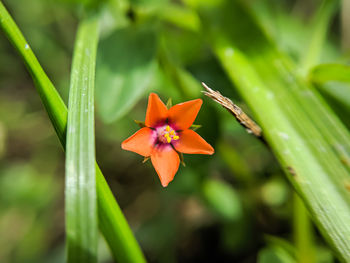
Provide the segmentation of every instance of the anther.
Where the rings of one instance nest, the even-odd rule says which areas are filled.
[[[179,139],[179,137],[174,129],[172,129],[169,125],[165,125],[157,130],[158,134],[158,139],[159,137],[160,142],[165,143],[171,143],[173,139],[174,141]]]

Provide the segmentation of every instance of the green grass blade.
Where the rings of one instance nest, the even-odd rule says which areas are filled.
[[[58,136],[63,146],[65,146],[65,138],[68,112],[66,106],[55,88],[43,70],[22,34],[10,15],[5,8],[1,1],[0,4],[0,26],[9,40],[17,51],[23,60],[34,81],[37,90]],[[145,262],[143,254],[128,224],[99,168],[96,163],[96,180],[98,209],[99,227],[105,238],[116,260],[123,262]]]
[[[46,109],[50,119],[54,126],[56,132],[63,146],[65,143],[65,136],[67,117],[67,110],[65,104],[42,68],[27,42],[12,18],[0,0],[0,26],[11,43],[20,55],[26,66],[32,78],[43,103]]]
[[[119,262],[141,263],[146,261],[142,253],[136,240],[133,236],[130,228],[109,187],[98,166],[96,164],[96,169],[97,197],[99,213],[99,227],[111,249],[111,251],[115,259]],[[108,213],[101,213],[100,210],[104,211],[108,211]]]
[[[315,66],[309,73],[309,80],[314,83],[321,84],[326,83],[324,82],[332,81],[345,82],[350,83],[350,66],[341,64],[320,64],[322,65]]]
[[[82,20],[78,29],[71,72],[71,80],[69,96],[69,107],[67,131],[66,156],[66,173],[65,196],[66,222],[66,234],[67,262],[97,262],[97,255],[98,233],[95,162],[94,108],[94,95],[96,54],[98,38],[98,21],[95,17]]]
[[[344,123],[349,127],[349,119],[348,117],[350,113],[350,66],[342,64],[322,64],[314,67],[309,73],[308,78],[311,83],[316,87],[325,98]],[[349,161],[349,158],[345,159]]]
[[[335,14],[339,6],[339,0],[324,0],[321,4],[314,17],[312,23],[312,30],[313,32],[310,38],[309,46],[306,48],[301,65],[301,70],[304,75],[308,74],[309,69],[318,63],[320,58],[324,42],[325,42],[328,30],[331,23],[331,20]]]
[[[243,1],[228,1],[217,9],[212,7],[201,9],[202,19],[207,22],[205,28],[211,29],[207,33],[213,46],[213,50],[228,75],[252,110],[258,122],[261,126],[265,137],[285,172],[311,213],[314,220],[326,239],[338,254],[339,258],[346,262],[350,262],[350,195],[347,189],[349,185],[349,168],[345,160],[349,157],[350,141],[350,136],[348,131],[312,86],[308,85],[306,81],[296,74],[296,69],[291,60],[279,51],[271,41],[267,38]],[[244,34],[249,28],[249,34]],[[236,25],[228,28],[227,25]]]
[[[350,206],[349,197],[346,188],[348,173],[341,162],[334,153],[330,145],[326,143],[316,129],[303,120],[297,126],[283,109],[281,102],[274,100],[266,101],[270,93],[269,89],[258,77],[246,58],[236,50],[233,56],[227,58],[227,50],[232,50],[231,46],[220,46],[215,49],[227,72],[237,86],[245,100],[250,106],[263,130],[264,134],[272,149],[295,188],[302,197],[312,214],[315,221],[328,241],[345,261],[350,260],[350,216]],[[258,86],[260,91],[255,91]]]
[[[314,239],[314,230],[309,216],[303,202],[297,194],[293,194],[293,229],[294,239],[295,245],[297,249],[297,257],[299,263],[312,263],[316,262],[316,253],[315,255],[316,249]]]

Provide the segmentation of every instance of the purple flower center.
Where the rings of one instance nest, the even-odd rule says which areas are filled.
[[[157,128],[156,129],[157,138],[158,142],[165,144],[170,144],[170,143],[179,139],[179,137],[175,130],[170,126],[167,124],[168,125],[164,125]]]

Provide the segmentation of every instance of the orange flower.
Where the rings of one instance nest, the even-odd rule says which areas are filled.
[[[202,99],[197,99],[178,104],[168,109],[156,94],[152,92],[149,96],[145,122],[145,126],[123,142],[121,146],[122,149],[135,152],[145,157],[150,157],[152,163],[160,179],[162,185],[165,187],[172,181],[178,169],[180,162],[179,153],[192,154],[213,154],[214,150],[212,146],[207,143],[204,139],[195,132],[189,128],[193,123],[199,111],[202,104]]]

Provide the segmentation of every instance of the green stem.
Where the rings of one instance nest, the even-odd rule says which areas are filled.
[[[323,0],[313,19],[312,34],[311,33],[309,44],[303,57],[301,64],[301,72],[304,76],[308,74],[309,70],[316,64],[317,64],[320,59],[321,54],[324,43],[325,42],[329,26],[332,18],[338,9],[339,4],[339,0]]]
[[[0,2],[0,26],[8,39],[20,55],[34,82],[36,88],[46,109],[50,119],[61,142],[64,146],[65,144],[67,117],[68,111],[62,99],[42,68],[27,42],[12,18],[4,6],[2,2]]]
[[[315,257],[315,249],[313,241],[313,236],[314,236],[312,223],[310,219],[307,211],[302,201],[299,196],[295,192],[294,197],[294,238],[297,250],[297,262],[302,263],[312,263],[316,262]]]
[[[65,146],[65,142],[68,110],[66,106],[55,88],[43,70],[22,34],[3,4],[0,1],[0,26],[11,43],[18,52],[30,73],[43,103],[62,145]],[[121,262],[145,262],[144,256],[126,220],[97,164],[96,165],[96,181],[99,227],[110,247],[115,259]]]
[[[344,52],[349,52],[350,48],[350,18],[349,14],[350,10],[350,0],[342,0],[341,3],[341,35],[342,47]]]

